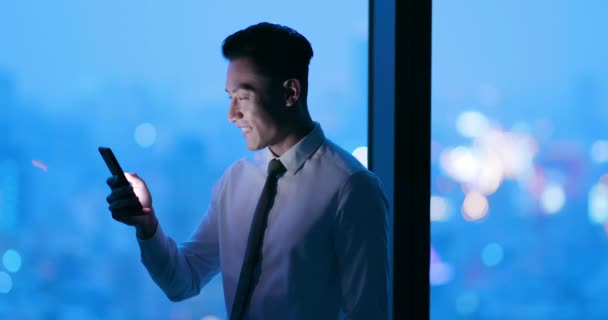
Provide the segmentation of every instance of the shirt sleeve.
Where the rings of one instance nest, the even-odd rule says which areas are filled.
[[[170,300],[179,301],[192,297],[200,293],[201,288],[209,282],[219,271],[220,266],[218,228],[218,217],[219,211],[217,206],[218,184],[214,188],[211,202],[200,223],[188,240],[177,245],[175,241],[166,235],[160,225],[153,237],[146,240],[138,239],[141,252],[141,258],[142,262],[155,282],[165,293]]]
[[[334,243],[338,264],[341,287],[341,305],[347,319],[388,319],[388,278],[389,274],[388,259],[388,202],[378,178],[372,173],[368,171],[361,171],[352,175],[340,191],[339,196],[339,203],[336,218],[334,237]]]

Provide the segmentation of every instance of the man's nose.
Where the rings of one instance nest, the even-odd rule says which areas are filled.
[[[243,116],[241,112],[239,111],[238,107],[237,103],[238,104],[236,99],[232,99],[228,113],[228,119],[230,122],[234,122],[242,118]]]

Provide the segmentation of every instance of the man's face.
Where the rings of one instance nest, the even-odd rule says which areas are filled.
[[[271,86],[272,84],[269,78],[259,74],[256,70],[252,61],[247,58],[237,58],[230,62],[227,70],[226,89],[230,99],[230,106],[228,114],[228,120],[235,123],[242,131],[249,150],[258,150],[274,144],[278,143],[280,139],[280,128],[277,120],[281,107],[281,94],[276,92]]]

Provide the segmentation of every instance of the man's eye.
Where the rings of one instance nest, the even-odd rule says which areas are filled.
[[[236,99],[241,101],[245,100],[249,100],[249,97],[248,96],[240,97],[236,97],[228,96],[227,99],[232,100],[236,98]]]

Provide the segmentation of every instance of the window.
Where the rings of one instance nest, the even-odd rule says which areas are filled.
[[[143,1],[49,2],[16,1],[0,3],[0,259],[0,319],[222,319],[226,315],[220,278],[216,277],[197,297],[178,303],[171,303],[153,282],[140,262],[139,251],[133,230],[112,220],[104,199],[110,191],[104,183],[109,174],[97,151],[99,145],[111,146],[125,171],[135,171],[146,180],[152,193],[157,214],[167,233],[178,241],[185,240],[204,213],[212,186],[229,164],[248,153],[239,132],[227,120],[228,103],[224,90],[226,63],[221,56],[220,43],[229,34],[262,20],[293,26],[311,41],[315,54],[311,64],[309,104],[313,118],[321,123],[327,136],[365,161],[367,140],[368,5],[366,1],[354,1],[286,3],[274,1],[216,2],[185,1],[173,4]]]
[[[433,319],[553,319],[574,318],[597,319],[608,314],[603,292],[608,280],[607,267],[608,171],[608,145],[606,131],[608,116],[607,94],[608,68],[605,59],[608,47],[602,39],[608,26],[604,17],[608,4],[598,1],[584,3],[543,1],[449,1],[436,0],[433,5],[432,158],[431,218],[432,222],[431,285],[431,315]]]

